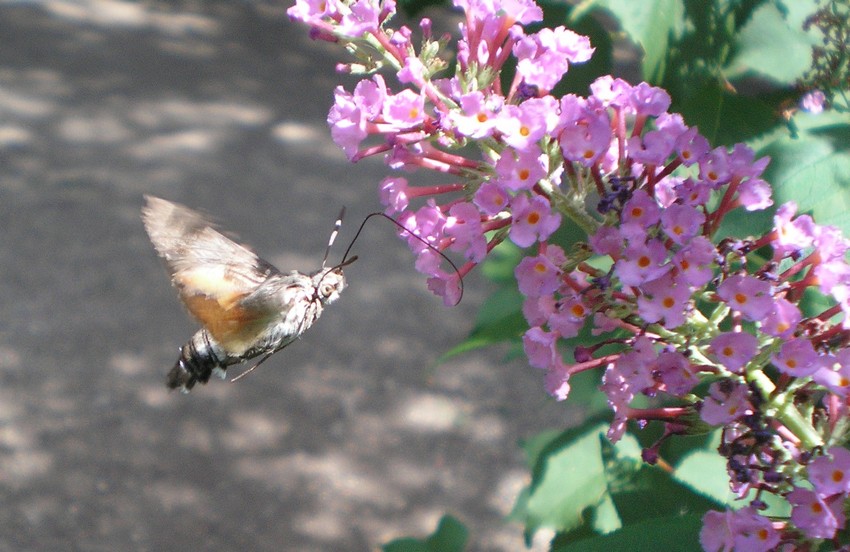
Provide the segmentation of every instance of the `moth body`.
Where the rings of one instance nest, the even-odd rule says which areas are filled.
[[[220,372],[223,376],[228,366],[264,355],[263,360],[293,342],[319,318],[325,306],[336,300],[346,285],[341,266],[321,269],[309,275],[294,270],[285,275],[246,248],[221,234],[199,214],[185,207],[149,195],[142,215],[145,227],[158,253],[165,261],[180,298],[202,327],[181,349],[180,356],[166,378],[167,387],[187,392],[197,383],[206,383],[213,373]]]

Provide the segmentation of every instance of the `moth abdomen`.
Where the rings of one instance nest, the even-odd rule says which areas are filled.
[[[206,383],[214,371],[219,370],[223,374],[227,367],[229,358],[208,333],[204,328],[195,333],[193,337],[181,348],[181,354],[168,374],[166,380],[167,386],[172,389],[180,389],[184,392],[188,392],[197,382]]]

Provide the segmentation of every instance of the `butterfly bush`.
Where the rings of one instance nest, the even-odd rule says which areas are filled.
[[[624,434],[628,421],[665,423],[665,437],[644,451],[644,460],[654,463],[665,438],[723,428],[719,452],[726,458],[731,487],[746,504],[745,508],[706,514],[700,541],[706,550],[766,550],[782,545],[835,537],[845,526],[845,509],[850,491],[850,453],[845,449],[850,371],[850,267],[847,262],[848,242],[835,227],[820,225],[789,202],[777,208],[772,228],[762,236],[718,238],[728,213],[760,211],[772,206],[771,187],[762,177],[769,158],[757,158],[748,146],[716,147],[669,108],[672,101],[664,89],[605,76],[596,79],[587,96],[550,94],[573,64],[588,61],[594,51],[587,38],[562,27],[527,34],[522,26],[542,20],[542,11],[532,0],[453,0],[463,13],[453,75],[445,75],[450,63],[442,57],[449,37],[433,38],[429,20],[420,22],[421,45],[414,46],[412,29],[387,26],[396,6],[392,0],[298,0],[289,16],[310,26],[313,38],[342,43],[357,60],[338,69],[367,76],[350,91],[338,86],[328,119],[333,138],[352,162],[379,154],[390,168],[405,174],[423,168],[443,174],[445,184],[412,186],[406,176],[390,176],[379,184],[380,201],[408,231],[400,233],[416,256],[416,269],[428,276],[428,287],[450,305],[459,299],[461,279],[505,239],[530,252],[514,270],[529,328],[521,340],[530,365],[543,371],[546,391],[559,400],[567,399],[573,374],[594,370],[615,416],[607,436],[614,442]],[[567,250],[548,241],[566,221],[583,229],[590,239]],[[782,495],[792,507],[790,520],[765,517],[766,494]],[[585,329],[595,336],[594,345],[578,346],[566,357],[565,341]],[[437,251],[454,251],[466,260],[459,270],[446,270]],[[803,312],[800,301],[817,294],[826,301],[820,312]],[[659,408],[636,408],[632,403],[638,395],[665,400]],[[515,70],[511,80],[501,74],[509,59]],[[389,85],[382,74],[393,74],[398,83]]]

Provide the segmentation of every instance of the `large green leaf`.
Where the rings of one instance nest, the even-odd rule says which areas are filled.
[[[685,458],[677,467],[674,473],[675,478],[683,484],[697,492],[716,501],[720,505],[735,509],[740,508],[749,504],[749,500],[742,500],[729,489],[729,477],[726,467],[726,460],[718,454],[716,450],[695,450]],[[784,517],[789,516],[791,508],[788,502],[781,497],[770,493],[763,493],[758,497],[769,506],[763,514],[771,516]],[[751,491],[751,498],[755,498],[755,491]]]
[[[407,537],[394,540],[382,547],[383,552],[461,552],[465,549],[468,536],[468,530],[460,521],[450,515],[445,515],[441,519],[435,532],[425,539],[418,539]]]
[[[620,26],[632,42],[643,49],[643,55],[641,59],[641,72],[644,80],[653,83],[660,83],[665,72],[671,39],[681,34],[684,24],[684,7],[681,0],[643,0],[639,2],[632,0],[594,0],[582,4],[579,11],[582,13],[589,8],[596,7],[607,9],[618,21]]]
[[[814,32],[807,32],[802,29],[805,17],[813,13],[818,7],[810,0],[798,0],[788,4],[789,10],[774,3],[767,3],[757,7],[748,21],[738,33],[735,48],[735,54],[729,61],[726,68],[727,77],[731,78],[757,75],[767,77],[780,84],[791,85],[805,72],[812,62],[811,53],[812,46],[818,42],[818,38]]]
[[[550,552],[608,552],[613,551],[648,552],[667,551],[684,552],[701,550],[699,543],[699,533],[702,525],[701,514],[685,514],[647,520],[639,524],[630,525],[608,535],[596,535],[579,540],[566,541],[559,538],[553,545]]]
[[[760,153],[769,155],[772,160],[765,173],[765,179],[773,184],[777,204],[792,200],[797,203],[800,211],[812,214],[818,223],[834,225],[842,229],[844,235],[850,235],[850,123],[845,115],[828,113],[817,116],[802,114],[795,118],[799,132],[798,138],[791,137],[787,132],[777,134],[775,138],[765,144]]]
[[[528,455],[536,457],[531,485],[520,498],[512,514],[513,518],[522,521],[526,527],[526,534],[529,539],[540,528],[550,528],[560,532],[576,529],[583,525],[585,510],[597,508],[608,498],[608,477],[603,459],[600,437],[608,430],[605,425],[592,422],[580,428],[569,430],[556,436],[551,433],[544,435],[548,442],[535,441],[525,448]],[[618,522],[613,524],[607,520],[601,523],[607,526],[619,526]],[[633,442],[633,438],[627,436],[627,441]]]
[[[726,460],[718,454],[716,450],[696,450],[684,458],[675,471],[676,479],[697,492],[711,498],[721,504],[730,505],[735,501],[735,494],[729,490],[729,477],[726,467]]]
[[[751,145],[758,152],[757,157],[766,155],[772,158],[763,176],[772,186],[774,207],[762,212],[747,212],[742,209],[737,209],[726,216],[718,234],[718,238],[729,236],[745,237],[761,235],[772,227],[772,217],[777,206],[792,200],[798,205],[798,212],[811,214],[817,223],[837,226],[845,236],[850,236],[850,122],[836,114],[825,113],[817,116],[802,114],[795,116],[796,136],[792,136],[785,126]]]
[[[647,520],[680,518],[690,514],[701,516],[705,512],[722,506],[721,502],[709,498],[677,480],[660,468],[642,463],[640,443],[628,433],[617,444],[611,444],[606,438],[607,425],[588,420],[584,426],[561,433],[547,432],[525,443],[524,447],[532,465],[532,483],[522,494],[512,514],[513,518],[525,523],[528,539],[541,527],[551,528],[558,532],[558,543],[564,544],[589,538],[630,526],[645,524]]]

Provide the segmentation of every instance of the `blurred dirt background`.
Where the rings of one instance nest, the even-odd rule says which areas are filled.
[[[351,165],[330,140],[325,119],[338,78],[333,67],[345,54],[336,46],[309,40],[307,29],[286,19],[287,3],[257,1],[133,2],[114,0],[0,1],[0,424],[0,552],[48,550],[362,551],[400,536],[430,534],[443,513],[455,514],[471,529],[471,551],[521,551],[521,527],[503,522],[527,476],[517,441],[564,422],[570,413],[544,396],[541,375],[520,361],[503,363],[504,349],[470,354],[439,364],[437,358],[471,331],[477,309],[491,288],[477,273],[467,279],[464,303],[449,309],[427,291],[407,249],[387,222],[369,225],[355,249],[362,259],[348,269],[349,288],[305,337],[235,385],[215,380],[185,396],[167,391],[162,378],[194,330],[144,232],[138,213],[146,192],[206,210],[283,271],[316,269],[339,206],[348,207],[347,221],[335,252],[339,256],[365,214],[380,209],[375,186],[388,172],[378,158]]]

